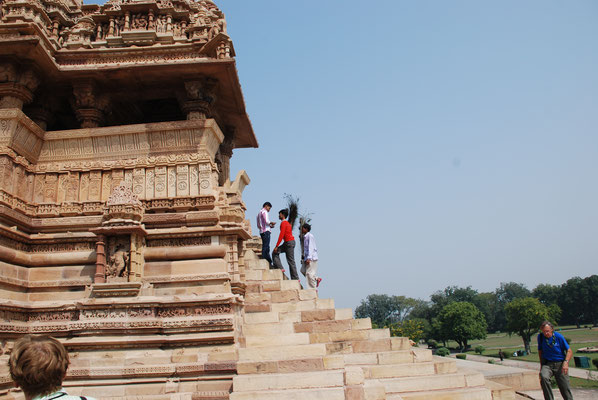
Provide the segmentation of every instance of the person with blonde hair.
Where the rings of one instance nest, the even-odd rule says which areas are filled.
[[[15,342],[8,363],[11,377],[15,384],[23,390],[26,400],[52,400],[56,399],[65,400],[95,400],[91,397],[69,396],[62,388],[62,382],[66,376],[67,369],[70,363],[68,353],[63,345],[57,340],[48,336],[26,335]]]

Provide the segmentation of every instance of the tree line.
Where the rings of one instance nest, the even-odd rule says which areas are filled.
[[[578,325],[587,324],[598,325],[598,275],[593,275],[585,278],[575,277],[560,285],[540,284],[531,291],[523,284],[514,282],[502,283],[492,292],[479,292],[470,286],[466,287],[451,286],[432,294],[429,301],[401,296],[391,296],[383,294],[374,294],[367,296],[355,310],[355,317],[360,318],[370,317],[376,327],[389,327],[393,335],[408,336],[413,340],[432,339],[445,342],[450,339],[455,340],[461,348],[466,348],[468,340],[485,338],[488,332],[508,332],[517,334],[522,337],[525,347],[529,352],[531,336],[537,332],[539,324],[546,319],[561,325]]]

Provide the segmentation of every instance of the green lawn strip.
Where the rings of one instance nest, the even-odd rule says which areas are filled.
[[[594,389],[598,389],[598,380],[594,380],[584,379],[574,377],[570,377],[570,381],[572,389],[573,388]]]
[[[492,353],[498,354],[498,349],[502,348],[504,353],[508,352],[513,353],[514,351],[523,349],[523,343],[521,337],[514,335],[510,335],[507,333],[495,333],[488,334],[486,339],[482,340],[474,340],[470,342],[472,351],[476,346],[480,345],[484,346],[486,350],[484,354],[488,355]],[[575,350],[582,347],[595,346],[598,344],[598,329],[577,328],[573,327],[558,327],[557,330],[576,345]],[[532,351],[536,351],[537,346],[536,339],[536,334],[532,339]],[[457,346],[456,342],[450,341],[448,343],[449,348],[456,349]],[[577,355],[584,355],[582,354],[574,354]]]

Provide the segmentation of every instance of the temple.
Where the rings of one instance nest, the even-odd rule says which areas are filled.
[[[53,335],[66,345],[72,361],[64,387],[72,394],[108,399],[439,399],[512,399],[512,392],[489,387],[480,373],[459,371],[454,361],[433,357],[429,350],[412,347],[407,339],[390,337],[388,330],[373,330],[369,319],[353,319],[351,309],[335,309],[333,300],[318,298],[316,290],[305,290],[257,257],[259,243],[253,238],[241,194],[250,180],[244,170],[231,177],[229,164],[235,148],[259,147],[245,107],[235,64],[235,53],[222,11],[211,0],[111,0],[103,5],[86,5],[76,0],[5,0],[0,3],[0,319],[1,351],[0,399],[24,399],[7,374],[6,360],[15,339],[27,333]]]

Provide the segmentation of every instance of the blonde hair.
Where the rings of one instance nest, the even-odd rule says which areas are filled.
[[[68,353],[65,348],[60,342],[49,336],[27,335],[16,341],[8,361],[11,378],[27,395],[33,396],[50,394],[60,388],[69,365],[69,360]]]

